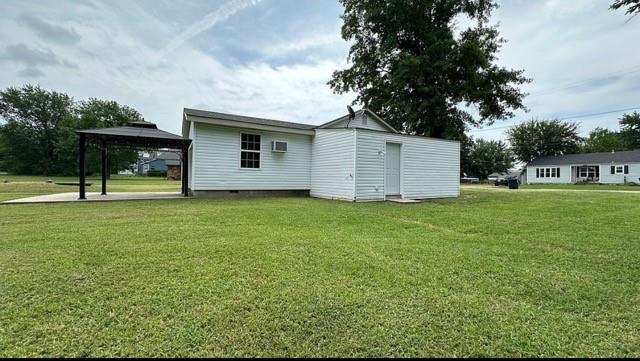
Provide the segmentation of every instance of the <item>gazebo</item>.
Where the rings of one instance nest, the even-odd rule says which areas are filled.
[[[106,196],[107,165],[108,147],[113,145],[120,146],[128,146],[140,148],[168,148],[181,150],[181,158],[182,168],[181,181],[182,187],[181,192],[186,198],[188,195],[188,150],[191,140],[175,134],[160,130],[157,128],[156,124],[145,121],[128,122],[125,126],[80,130],[75,131],[79,136],[79,199],[86,199],[85,192],[85,159],[86,143],[90,142],[100,146],[101,152],[102,187],[101,194]]]

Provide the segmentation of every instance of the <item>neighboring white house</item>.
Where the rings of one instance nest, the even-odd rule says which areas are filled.
[[[401,134],[368,109],[357,111],[354,118],[345,116],[318,126],[189,109],[184,109],[182,133],[193,141],[189,150],[190,167],[189,188],[194,195],[263,194],[269,192],[303,193],[316,197],[354,201],[381,201],[391,197],[417,199],[459,196],[460,146],[458,142]]]
[[[586,182],[611,184],[640,183],[640,150],[627,151],[565,155],[559,156],[548,156],[535,159],[527,164],[526,178],[528,184],[541,183],[581,183]]]

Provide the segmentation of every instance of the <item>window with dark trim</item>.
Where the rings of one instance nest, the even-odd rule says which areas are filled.
[[[261,140],[261,136],[256,134],[241,133],[241,144],[240,167],[243,168],[256,169],[260,168],[260,160]]]
[[[560,178],[560,169],[559,167],[555,167],[553,168],[536,168],[536,177],[539,178]]]
[[[577,176],[581,178],[598,178],[599,176],[598,172],[599,168],[596,166],[582,166],[578,168],[578,172]]]
[[[629,173],[629,169],[628,165],[617,165],[615,166],[611,166],[611,174],[627,174]]]

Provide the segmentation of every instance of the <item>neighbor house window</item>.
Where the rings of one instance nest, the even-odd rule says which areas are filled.
[[[599,174],[598,173],[598,167],[594,166],[582,166],[584,167],[579,167],[579,169],[578,176],[582,178],[598,178]]]
[[[628,165],[617,165],[614,167],[615,166],[610,167],[612,168],[612,173],[613,175],[615,171],[615,174],[628,174]]]
[[[261,136],[256,134],[241,133],[241,147],[240,168],[248,168],[255,169],[260,168],[260,158],[261,140]]]
[[[553,167],[555,168],[536,168],[536,174],[537,178],[559,178],[560,176],[560,168],[559,168]]]

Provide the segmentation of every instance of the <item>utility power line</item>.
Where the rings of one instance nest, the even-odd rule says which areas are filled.
[[[640,65],[618,70],[613,72],[607,73],[601,75],[588,78],[575,82],[569,82],[565,84],[529,93],[530,96],[535,96],[547,94],[556,92],[561,90],[565,90],[574,88],[589,84],[593,81],[600,80],[604,80],[612,78],[630,74],[640,72]]]
[[[562,120],[575,119],[591,117],[595,116],[615,113],[636,110],[640,109],[640,105],[635,107],[632,107],[613,110],[601,112],[584,114],[565,117],[559,118],[553,118],[555,119]],[[523,123],[522,122],[490,128],[474,129],[470,130],[470,132],[477,132],[484,131],[497,130],[511,127]]]

